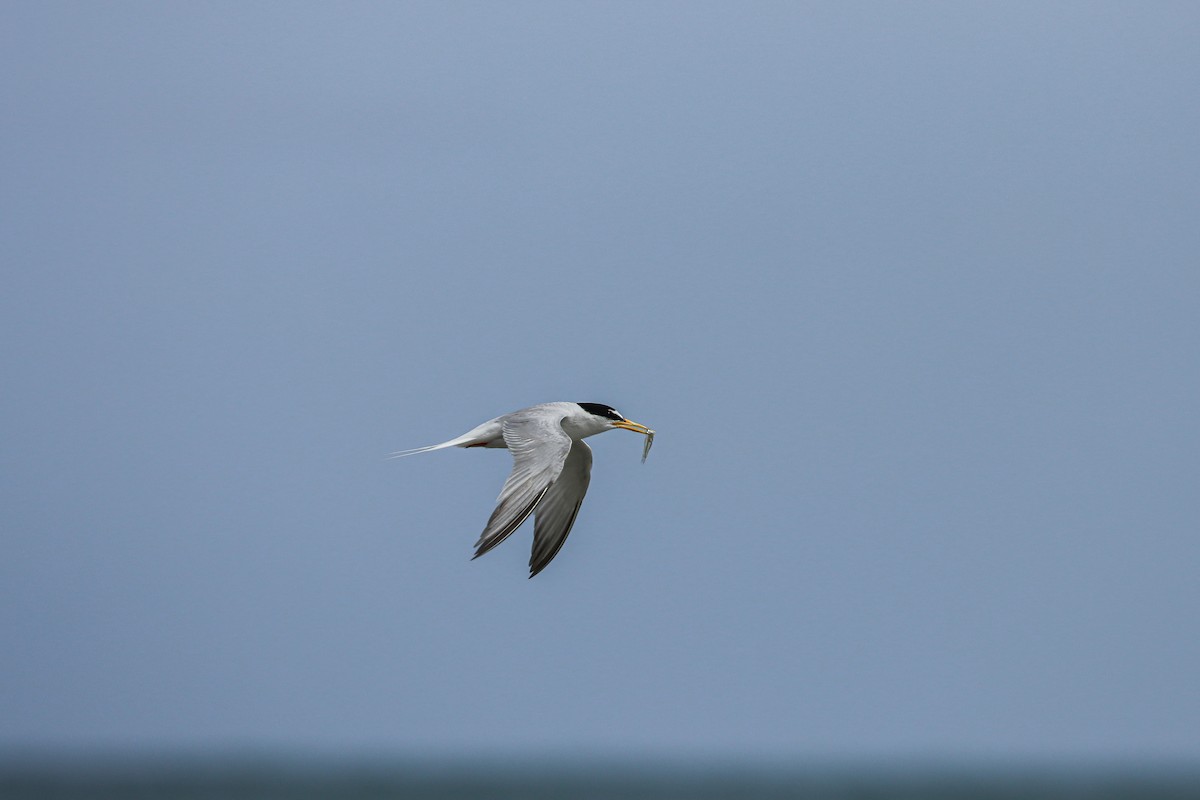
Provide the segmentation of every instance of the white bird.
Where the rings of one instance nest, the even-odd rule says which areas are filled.
[[[452,447],[508,448],[514,459],[513,469],[498,497],[498,503],[476,544],[475,559],[491,550],[515,531],[531,514],[536,512],[533,547],[530,562],[530,578],[538,574],[557,555],[573,525],[589,485],[592,460],[591,449],[581,440],[618,427],[648,436],[642,457],[644,461],[655,432],[645,426],[627,419],[610,406],[594,403],[553,402],[531,406],[487,421],[457,438],[435,445],[394,453],[389,457],[401,457]]]

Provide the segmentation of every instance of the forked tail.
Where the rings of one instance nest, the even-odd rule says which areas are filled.
[[[473,441],[473,437],[468,434],[464,435],[448,441],[439,444],[394,452],[387,455],[386,458],[391,459],[400,458],[422,453],[458,446],[466,446]]]

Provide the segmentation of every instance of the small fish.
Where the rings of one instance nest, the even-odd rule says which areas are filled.
[[[642,456],[642,463],[645,463],[646,460],[654,440],[655,435],[655,431],[649,430],[645,437],[645,438]]]

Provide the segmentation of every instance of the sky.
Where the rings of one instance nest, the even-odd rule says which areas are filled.
[[[1200,760],[1200,261],[1200,9],[1193,3],[472,3],[17,2],[0,5],[0,342],[0,751],[272,752],[534,759],[629,758]],[[511,463],[505,451],[450,450],[389,462],[387,452],[444,441],[506,411],[553,400],[604,402],[659,432],[644,466],[639,436],[619,431],[595,437],[592,487],[568,543],[544,573],[528,581],[529,525],[479,561],[469,557]]]

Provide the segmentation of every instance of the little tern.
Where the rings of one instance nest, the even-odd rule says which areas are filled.
[[[491,550],[514,532],[531,514],[535,514],[534,540],[530,562],[530,579],[542,571],[559,552],[573,525],[589,485],[593,454],[583,439],[613,429],[623,429],[646,435],[647,441],[643,453],[644,462],[655,432],[642,424],[631,421],[606,404],[555,402],[536,405],[494,418],[455,438],[439,444],[393,453],[390,457],[401,457],[453,447],[507,448],[513,456],[513,468],[498,497],[498,503],[476,544],[475,559]]]

